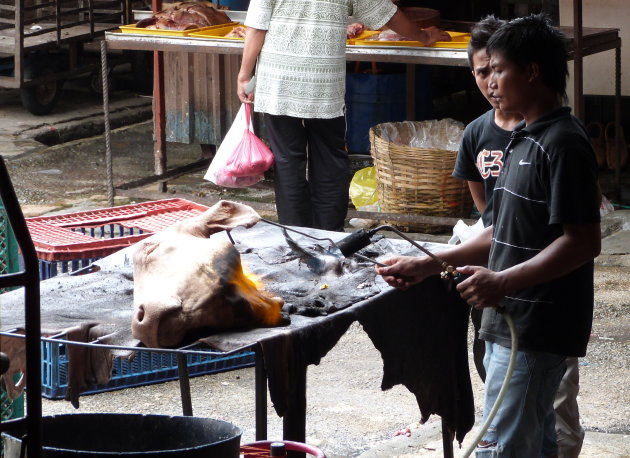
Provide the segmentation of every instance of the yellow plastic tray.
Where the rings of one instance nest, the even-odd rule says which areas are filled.
[[[192,37],[201,38],[210,38],[219,39],[234,40],[238,40],[242,41],[244,38],[230,37],[224,37],[229,33],[237,26],[241,26],[244,25],[239,23],[235,23],[230,25],[201,31],[194,31],[194,33],[190,33],[188,36]]]
[[[167,30],[155,29],[139,28],[134,24],[126,25],[122,25],[118,28],[124,33],[128,33],[145,34],[165,36],[188,36],[193,33],[198,33],[202,31],[212,30],[218,28],[222,28],[231,25],[233,26],[239,24],[236,22],[232,22],[230,23],[222,24],[185,30]]]
[[[455,32],[450,31],[446,32],[451,36],[451,41],[443,41],[437,42],[429,47],[448,48],[467,48],[468,44],[470,40],[470,33],[460,32]]]
[[[351,39],[347,39],[347,44],[355,44],[356,41],[360,41],[364,40],[369,37],[377,34],[381,32],[379,31],[367,30],[363,30],[360,34],[355,37]]]
[[[467,48],[470,37],[470,33],[456,32],[447,31],[453,40],[450,41],[443,41],[434,43],[433,45],[427,46],[418,41],[388,41],[366,40],[369,37],[379,33],[378,31],[365,31],[354,39],[348,40],[348,44],[354,45],[373,46],[395,46],[418,47],[454,48]]]

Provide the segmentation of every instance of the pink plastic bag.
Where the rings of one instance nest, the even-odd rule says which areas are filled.
[[[253,128],[246,120],[245,111],[248,104],[242,104],[231,126],[220,145],[214,157],[204,178],[212,182],[217,185],[232,188],[242,188],[250,186],[262,180],[264,177],[262,173],[247,176],[237,177],[226,174],[227,163],[231,158],[233,153],[242,142],[244,129],[249,129],[253,134]]]
[[[272,166],[274,161],[273,153],[254,133],[250,128],[251,114],[251,104],[245,104],[245,126],[242,139],[230,156],[223,170],[226,175],[236,177],[242,177],[262,174]]]

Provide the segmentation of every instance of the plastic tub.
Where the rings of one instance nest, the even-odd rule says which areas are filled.
[[[153,415],[127,414],[70,414],[42,417],[43,440],[42,457],[100,458],[107,457],[120,457],[165,458],[177,457],[194,458],[200,457],[227,458],[239,458],[241,431],[239,427],[224,421],[207,418]],[[25,431],[13,431],[1,433],[4,441],[6,458],[19,458],[22,446],[22,437]]]

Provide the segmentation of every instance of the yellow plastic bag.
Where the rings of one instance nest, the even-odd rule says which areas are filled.
[[[358,209],[365,206],[376,204],[378,201],[377,186],[375,166],[359,169],[354,175],[350,183],[349,192],[352,203]]]

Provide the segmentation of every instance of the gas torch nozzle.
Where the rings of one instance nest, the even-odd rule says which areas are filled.
[[[382,225],[370,230],[360,229],[354,232],[335,244],[342,254],[346,257],[353,255],[357,252],[371,243],[371,237],[377,232],[381,230],[389,230],[395,233],[429,256],[440,264],[442,270],[440,276],[443,280],[452,281],[457,284],[469,277],[458,272],[454,267],[419,244],[394,227],[387,225]]]

